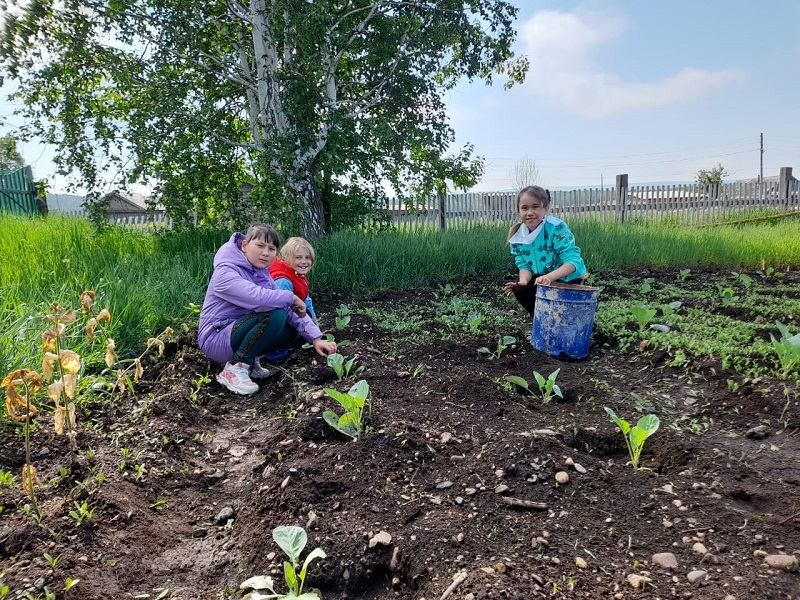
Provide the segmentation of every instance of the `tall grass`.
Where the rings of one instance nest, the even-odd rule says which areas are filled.
[[[206,230],[152,235],[116,229],[97,235],[84,220],[62,217],[35,219],[0,216],[0,375],[20,366],[35,366],[40,357],[41,318],[50,302],[76,308],[81,291],[95,289],[99,306],[108,308],[113,316],[111,334],[121,355],[131,356],[166,325],[196,325],[196,314],[186,307],[202,303],[216,249],[229,238],[231,232]],[[514,276],[515,270],[506,241],[507,225],[481,225],[468,230],[448,231],[337,233],[314,242],[319,260],[311,272],[312,290],[364,291],[389,288],[407,288],[460,277],[487,274]],[[714,266],[747,269],[758,269],[762,258],[769,267],[800,267],[800,219],[700,229],[668,224],[619,225],[609,222],[575,220],[571,225],[591,272],[638,266],[687,267]]]

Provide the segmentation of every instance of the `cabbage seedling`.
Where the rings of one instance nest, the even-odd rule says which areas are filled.
[[[548,403],[554,395],[563,398],[563,395],[560,388],[555,382],[561,368],[557,369],[546,379],[539,373],[534,370],[534,376],[538,385],[539,395],[543,403]],[[506,376],[505,379],[508,383],[516,385],[522,388],[532,395],[537,395],[531,388],[529,383],[524,378],[516,376]]]
[[[774,322],[781,334],[780,339],[776,340],[774,336],[770,333],[771,343],[773,348],[777,354],[781,365],[783,378],[787,378],[790,372],[800,365],[800,333],[791,336],[787,326],[778,321]]]
[[[623,419],[619,418],[612,409],[604,406],[604,409],[612,420],[621,430],[625,439],[633,468],[638,470],[640,457],[645,440],[658,430],[660,423],[659,417],[652,415],[646,415],[640,418],[635,426],[631,427],[629,423]]]
[[[323,416],[324,420],[332,427],[338,431],[356,440],[364,430],[363,413],[365,406],[369,409],[370,405],[368,397],[369,393],[369,385],[365,380],[361,380],[352,386],[348,393],[343,393],[331,388],[324,388],[324,392],[338,402],[346,411],[340,416],[332,411],[324,411]]]
[[[317,558],[326,558],[326,554],[321,548],[317,548],[309,553],[298,573],[299,557],[307,543],[307,535],[303,528],[296,526],[280,526],[273,529],[273,538],[279,546],[288,556],[289,560],[284,562],[284,577],[288,590],[287,594],[275,593],[273,579],[268,576],[256,576],[248,579],[239,586],[241,590],[253,590],[244,596],[242,600],[319,600],[319,596],[315,593],[309,592],[303,593],[302,590],[310,563]],[[267,590],[271,593],[262,594],[260,590]]]
[[[327,364],[334,370],[338,380],[344,379],[350,376],[352,370],[354,375],[360,374],[364,369],[363,365],[358,367],[353,371],[354,364],[357,356],[345,361],[343,355],[335,353],[328,356],[326,359]]]
[[[648,323],[653,319],[657,312],[657,309],[654,309],[640,303],[639,305],[633,306],[630,310],[632,314],[639,324],[639,330],[643,331]]]
[[[348,325],[351,319],[350,312],[348,306],[342,303],[336,310],[336,315],[335,319],[336,329],[341,330]]]
[[[506,349],[517,341],[513,336],[498,336],[498,341],[496,349],[494,352],[490,350],[486,347],[482,347],[477,350],[480,353],[489,355],[489,359],[498,359]]]

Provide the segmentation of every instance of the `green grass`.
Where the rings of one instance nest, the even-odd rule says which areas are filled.
[[[37,368],[41,359],[40,337],[48,304],[55,302],[67,307],[77,307],[80,293],[89,288],[98,293],[97,306],[110,309],[113,318],[109,335],[115,339],[119,355],[131,357],[141,351],[147,338],[159,333],[166,326],[195,328],[197,315],[186,307],[202,303],[215,251],[230,236],[230,232],[209,230],[154,234],[113,229],[97,234],[85,220],[63,217],[36,219],[0,215],[0,256],[0,374],[22,366]],[[467,276],[516,273],[506,242],[507,225],[479,225],[466,230],[402,232],[339,232],[314,242],[319,260],[311,273],[312,291],[331,290],[357,292],[393,288],[422,287]],[[800,266],[800,219],[789,219],[711,228],[689,228],[664,223],[620,225],[606,221],[575,220],[571,225],[592,273],[644,266],[686,268],[709,266],[756,270],[762,262],[777,269]]]

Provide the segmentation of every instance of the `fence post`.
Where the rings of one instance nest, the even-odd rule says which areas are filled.
[[[446,189],[441,188],[437,190],[438,205],[439,211],[439,229],[443,232],[446,228],[445,212],[446,200]]]
[[[779,196],[780,202],[782,202],[787,210],[790,208],[790,184],[792,177],[792,167],[781,167],[779,174]]]
[[[616,176],[616,203],[617,221],[620,223],[624,223],[628,185],[628,174],[620,174]]]

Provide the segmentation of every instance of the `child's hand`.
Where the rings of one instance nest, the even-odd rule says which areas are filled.
[[[537,285],[541,285],[548,286],[553,282],[551,277],[548,275],[543,275],[536,278],[535,283]]]
[[[330,342],[322,338],[316,338],[312,343],[316,351],[319,355],[324,357],[328,356],[337,352],[337,344],[334,342]]]
[[[511,282],[506,282],[503,287],[503,293],[505,296],[509,296],[516,290],[524,288],[528,284],[518,281]]]
[[[306,304],[299,297],[295,295],[294,300],[290,308],[298,317],[302,317],[306,316],[307,310]]]

